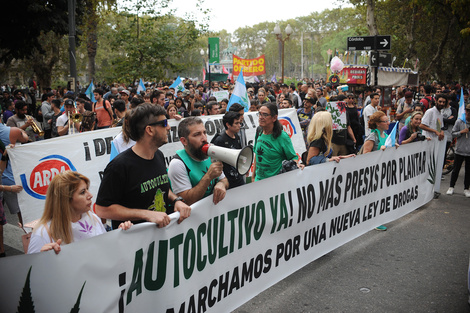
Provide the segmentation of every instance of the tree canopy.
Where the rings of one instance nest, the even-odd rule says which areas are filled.
[[[0,36],[0,62],[10,61],[14,59],[30,58],[35,50],[45,54],[41,40],[41,35],[45,33],[52,32],[59,35],[66,35],[68,32],[68,12],[67,1],[59,0],[15,0],[13,1],[5,1],[2,5],[3,14],[0,20],[0,29],[2,29],[2,36]],[[83,0],[78,0],[77,11],[77,16],[80,16]],[[81,25],[81,20],[77,19],[77,24]]]
[[[207,48],[207,37],[220,37],[220,51],[226,48],[229,41],[237,50],[236,54],[243,58],[254,58],[265,53],[267,78],[275,74],[280,75],[280,54],[279,43],[273,32],[276,21],[267,21],[248,27],[237,28],[232,34],[225,31],[213,33],[207,31],[207,19],[198,20],[194,17],[177,18],[169,7],[170,0],[124,0],[117,2],[113,0],[77,0],[77,23],[79,44],[77,48],[77,62],[81,82],[91,79],[111,81],[133,81],[136,77],[151,80],[169,79],[178,76],[201,76],[203,58],[198,51]],[[354,7],[344,7],[315,12],[293,19],[277,22],[283,31],[289,23],[294,31],[285,45],[285,75],[299,79],[303,77],[326,77],[326,65],[329,59],[327,49],[344,55],[348,36],[369,35],[375,28],[380,35],[392,35],[391,53],[396,57],[395,66],[417,67],[421,80],[437,79],[443,81],[470,80],[470,42],[468,38],[470,31],[470,7],[467,0],[343,0]],[[43,84],[49,83],[53,74],[63,79],[67,72],[67,60],[66,35],[68,31],[67,0],[16,0],[5,3],[7,11],[15,14],[4,14],[0,22],[6,31],[0,38],[0,63],[7,69],[13,62],[28,63],[38,77],[42,77]],[[202,0],[198,0],[198,9],[203,10]],[[16,69],[29,68],[25,66]]]

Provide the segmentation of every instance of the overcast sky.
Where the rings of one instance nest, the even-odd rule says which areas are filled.
[[[204,0],[204,7],[211,8],[209,27],[211,31],[218,31],[225,29],[232,34],[239,27],[251,26],[266,21],[282,21],[302,16],[306,16],[315,11],[320,12],[326,9],[332,9],[340,6],[341,2],[336,0],[324,1],[314,0],[298,0],[291,2],[285,1],[245,0],[226,1],[216,0]],[[172,7],[178,8],[177,15],[183,16],[185,12],[189,12],[196,13],[197,11],[194,0],[173,0]]]

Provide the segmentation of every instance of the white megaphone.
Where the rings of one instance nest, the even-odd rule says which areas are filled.
[[[221,161],[230,165],[236,168],[240,175],[245,175],[249,170],[253,161],[253,150],[251,146],[247,146],[240,150],[227,148],[222,147],[211,144],[205,144],[202,148],[202,152],[208,156],[212,158],[212,161],[216,160]]]

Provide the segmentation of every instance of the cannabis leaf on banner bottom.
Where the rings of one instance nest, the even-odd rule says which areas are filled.
[[[428,168],[430,177],[427,180],[433,185],[435,184],[436,174],[436,163],[437,161],[435,157],[435,152],[433,149],[433,153],[430,156],[430,160],[428,164]]]
[[[20,299],[18,307],[18,313],[35,313],[34,302],[32,296],[30,285],[30,277],[32,266],[29,269]],[[77,300],[74,306],[69,313],[78,313],[80,310],[80,303],[82,294],[86,281],[83,284],[78,296]]]

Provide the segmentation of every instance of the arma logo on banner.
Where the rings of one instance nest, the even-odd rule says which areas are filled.
[[[21,181],[24,189],[29,195],[33,197],[41,200],[45,200],[46,196],[47,189],[52,179],[56,174],[69,170],[76,171],[76,169],[70,160],[60,155],[49,155],[39,160],[40,162],[32,171],[29,180],[29,184],[25,174],[20,174]]]
[[[283,127],[283,130],[288,134],[291,139],[293,135],[297,133],[295,126],[292,121],[289,117],[283,116],[285,117],[278,117],[279,121]]]

